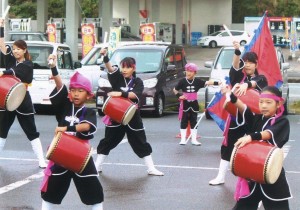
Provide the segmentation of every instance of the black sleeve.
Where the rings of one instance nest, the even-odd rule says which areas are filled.
[[[175,91],[176,89],[178,91],[183,89],[183,83],[184,79],[181,79],[175,87]]]
[[[244,64],[243,60],[240,59],[240,68],[237,70],[232,67],[234,66],[231,66],[229,73],[230,80],[231,86],[233,86],[237,83],[240,83],[244,77],[244,74],[242,70],[243,70]]]
[[[144,86],[143,81],[139,78],[135,78],[134,85],[132,91],[128,91],[130,92],[132,92],[140,99],[142,97],[143,89],[144,91]]]
[[[111,73],[107,73],[108,79],[114,91],[118,91],[113,88],[118,87],[119,87],[119,83],[121,79],[122,81],[124,77],[123,76],[120,72],[120,69],[116,66],[113,67],[117,68],[117,70]]]
[[[57,121],[60,122],[61,122],[64,112],[66,108],[71,103],[68,97],[68,91],[66,86],[64,84],[63,87],[59,90],[58,91],[55,87],[54,89],[49,96],[51,103],[51,108],[54,112],[56,116]]]
[[[90,126],[90,130],[85,132],[80,132],[82,133],[77,132],[76,135],[78,137],[81,139],[91,139],[95,136],[93,134],[96,132],[97,128],[97,118],[95,110],[88,108],[86,108],[85,115],[84,114],[84,119],[81,120],[80,123],[88,123],[92,126]]]
[[[284,116],[282,116],[278,118],[273,125],[266,128],[265,130],[267,130],[271,132],[272,134],[272,138],[271,140],[273,141],[274,145],[276,145],[280,148],[282,148],[285,143],[288,142],[289,138],[290,128],[289,120]]]
[[[263,75],[258,75],[255,77],[251,78],[251,81],[255,81],[256,83],[256,88],[254,88],[260,91],[265,87],[268,85],[267,78]]]

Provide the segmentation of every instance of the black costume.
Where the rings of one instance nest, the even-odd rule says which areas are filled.
[[[243,197],[239,200],[233,210],[256,210],[261,199],[266,210],[289,210],[288,199],[292,198],[287,180],[285,174],[284,168],[282,168],[281,172],[277,181],[273,184],[263,184],[257,183],[253,181],[248,181],[250,190],[250,195]],[[259,132],[267,130],[272,134],[272,138],[267,141],[268,143],[276,146],[282,148],[285,143],[288,142],[289,138],[290,129],[289,122],[287,118],[283,116],[278,117],[273,125],[271,125],[271,121],[274,117],[267,118],[260,114],[254,116],[250,109],[247,108],[244,115],[249,131],[255,132]]]
[[[133,117],[127,125],[123,125],[118,123],[114,121],[111,121],[112,125],[106,125],[105,132],[105,136],[99,143],[97,150],[98,154],[108,155],[110,151],[118,145],[122,140],[126,133],[127,135],[128,141],[134,152],[141,158],[148,156],[152,153],[152,149],[150,144],[146,141],[146,136],[143,124],[139,109],[137,109]],[[136,95],[137,99],[129,99],[138,105],[139,102],[139,98],[141,98],[144,87],[143,82],[140,78],[133,77],[131,78],[124,78],[120,71],[117,67],[113,67],[116,68],[114,72],[108,74],[108,78],[110,83],[112,87],[112,91],[131,92]]]
[[[28,139],[31,141],[39,137],[39,133],[36,128],[34,116],[34,110],[32,102],[31,97],[27,90],[25,97],[21,104],[17,109],[13,111],[8,111],[0,108],[1,121],[0,134],[0,138],[6,139],[10,128],[13,123],[16,116],[17,116],[19,122]],[[7,46],[7,53],[5,57],[6,70],[2,72],[5,75],[13,75],[20,79],[26,86],[26,87],[32,82],[33,78],[33,64],[30,60],[26,60],[21,63],[18,63],[13,54],[10,46]]]
[[[186,129],[188,125],[189,120],[191,128],[195,129],[197,127],[195,127],[197,123],[197,114],[199,111],[199,106],[197,98],[197,93],[199,89],[205,87],[205,81],[197,77],[192,80],[189,80],[186,78],[181,79],[175,87],[175,90],[180,91],[178,90],[182,90],[183,94],[188,93],[186,94],[194,93],[196,97],[191,100],[187,99],[188,100],[183,100],[183,112],[181,122],[181,129]]]
[[[230,116],[230,122],[227,141],[227,146],[223,145],[221,147],[221,159],[228,161],[230,161],[231,154],[233,150],[234,146],[234,145],[238,139],[244,136],[247,131],[244,125],[239,125],[241,124],[242,120],[240,116],[242,115],[238,114],[237,117]],[[243,73],[244,63],[244,62],[241,58],[240,63],[240,68],[237,70],[232,67],[231,68],[229,73],[231,86],[233,87],[235,84],[240,83],[245,83],[249,81],[255,81],[256,85],[255,90],[259,91],[259,92],[265,87],[268,85],[266,77],[263,75],[259,75],[257,74],[253,77],[247,76]]]
[[[74,182],[82,202],[87,205],[93,205],[98,203],[102,203],[104,198],[103,194],[103,190],[98,178],[98,174],[95,167],[94,162],[91,156],[85,168],[82,173],[78,174],[55,164],[51,168],[52,175],[49,178],[47,191],[41,193],[43,200],[55,204],[60,204],[67,192],[72,179]],[[54,90],[50,95],[50,99],[54,109],[56,112],[56,118],[58,122],[58,126],[71,126],[83,123],[88,123],[92,126],[88,132],[72,132],[72,134],[83,140],[87,141],[93,138],[97,128],[97,120],[95,111],[84,106],[80,107],[75,107],[68,98],[68,92],[66,86],[63,86],[58,92],[56,88]]]

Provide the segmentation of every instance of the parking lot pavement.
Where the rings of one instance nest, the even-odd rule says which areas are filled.
[[[205,67],[204,65],[205,61],[213,61],[216,56],[217,52],[221,49],[219,48],[204,48],[197,46],[192,46],[186,45],[185,48],[186,53],[187,57],[187,61],[190,62],[194,63],[198,66],[200,71],[198,72],[199,76],[204,78],[209,77],[210,73],[210,69]],[[290,62],[290,68],[288,71],[289,82],[298,83],[300,83],[300,51],[296,51],[296,57],[289,59],[291,53],[289,48],[282,48],[286,62]]]

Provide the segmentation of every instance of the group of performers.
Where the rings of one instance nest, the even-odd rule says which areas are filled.
[[[185,66],[186,78],[180,80],[173,90],[181,103],[179,114],[180,122],[181,145],[185,145],[188,122],[191,127],[191,144],[198,146],[202,144],[197,141],[197,115],[199,111],[197,92],[207,85],[221,85],[222,91],[238,110],[237,116],[229,115],[227,121],[228,125],[223,143],[221,147],[221,158],[219,170],[217,177],[208,183],[213,186],[225,183],[225,175],[228,170],[230,158],[234,147],[242,147],[253,141],[264,141],[272,145],[282,148],[289,138],[289,120],[283,116],[283,101],[281,93],[276,87],[268,86],[266,77],[258,74],[258,58],[254,52],[245,53],[242,58],[239,43],[234,41],[235,52],[233,59],[233,64],[230,70],[230,86],[211,80],[206,82],[196,77],[197,67],[194,63],[189,63]],[[104,192],[98,177],[98,173],[103,171],[103,163],[108,154],[120,143],[126,134],[130,145],[136,155],[144,160],[149,175],[162,176],[165,174],[155,168],[151,154],[153,149],[147,140],[140,112],[137,110],[127,125],[116,122],[108,116],[105,117],[105,135],[97,147],[97,156],[95,163],[91,156],[82,172],[78,173],[67,169],[62,166],[51,161],[46,165],[42,147],[35,124],[34,111],[28,90],[24,99],[20,106],[15,111],[0,110],[1,125],[0,130],[0,150],[3,149],[9,130],[16,116],[27,137],[30,141],[33,149],[39,160],[39,167],[45,168],[45,176],[41,188],[42,210],[54,209],[61,203],[69,188],[72,179],[73,180],[82,202],[95,210],[103,210]],[[52,107],[55,111],[58,124],[54,133],[64,132],[74,136],[84,141],[91,140],[97,129],[97,119],[95,111],[85,106],[85,102],[93,96],[91,82],[77,71],[72,77],[68,87],[63,83],[56,67],[56,55],[49,55],[49,64],[56,87],[49,96],[52,103]],[[242,187],[235,195],[237,202],[233,210],[256,210],[261,200],[266,210],[289,210],[288,199],[292,198],[283,167],[277,180],[274,184],[259,183],[252,180],[244,180]],[[129,99],[138,106],[144,88],[142,80],[136,76],[136,60],[131,57],[124,58],[118,66],[112,66],[107,55],[106,49],[101,49],[100,53],[104,56],[103,60],[108,70],[108,78],[113,90],[108,95],[112,97],[121,97]],[[0,75],[14,75],[27,85],[31,83],[33,78],[33,67],[27,48],[26,42],[19,40],[13,43],[12,48],[4,45],[4,35],[3,20],[0,18],[0,48],[5,57],[6,70],[1,72]],[[258,105],[261,113],[254,115],[247,105],[240,100],[239,96],[246,93],[248,89],[255,89],[261,93]]]
[[[186,78],[182,79],[174,89],[175,94],[183,104],[179,111],[179,115],[181,120],[180,125],[181,140],[179,144],[184,145],[186,142],[186,130],[189,122],[191,126],[192,140],[192,144],[197,145],[201,145],[196,141],[197,133],[197,115],[199,111],[197,96],[197,91],[206,85],[221,85],[221,92],[228,98],[231,103],[235,105],[239,113],[235,116],[229,114],[226,123],[226,127],[224,131],[224,138],[221,147],[221,160],[217,177],[208,182],[212,186],[220,185],[225,183],[225,176],[229,168],[231,155],[235,147],[240,148],[253,141],[267,142],[269,144],[281,148],[288,142],[290,130],[288,119],[283,114],[284,110],[282,94],[280,90],[274,86],[269,86],[266,77],[258,74],[258,58],[256,52],[246,52],[241,59],[240,43],[234,40],[233,45],[235,50],[233,58],[233,63],[229,73],[230,79],[230,86],[213,81],[204,81],[195,77],[197,67],[194,63],[189,63],[185,65]],[[237,202],[232,210],[257,210],[261,201],[266,210],[289,210],[289,201],[292,197],[285,174],[284,168],[282,168],[276,183],[262,183],[252,180],[238,179],[236,191],[234,197]],[[238,97],[246,94],[248,89],[254,89],[260,93],[258,105],[260,114],[254,114],[247,104],[243,103]],[[178,93],[180,89],[183,93]]]

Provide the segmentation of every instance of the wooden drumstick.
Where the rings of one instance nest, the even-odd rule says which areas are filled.
[[[5,19],[7,15],[10,8],[10,6],[8,5],[5,10],[3,14],[2,15],[2,19]]]

